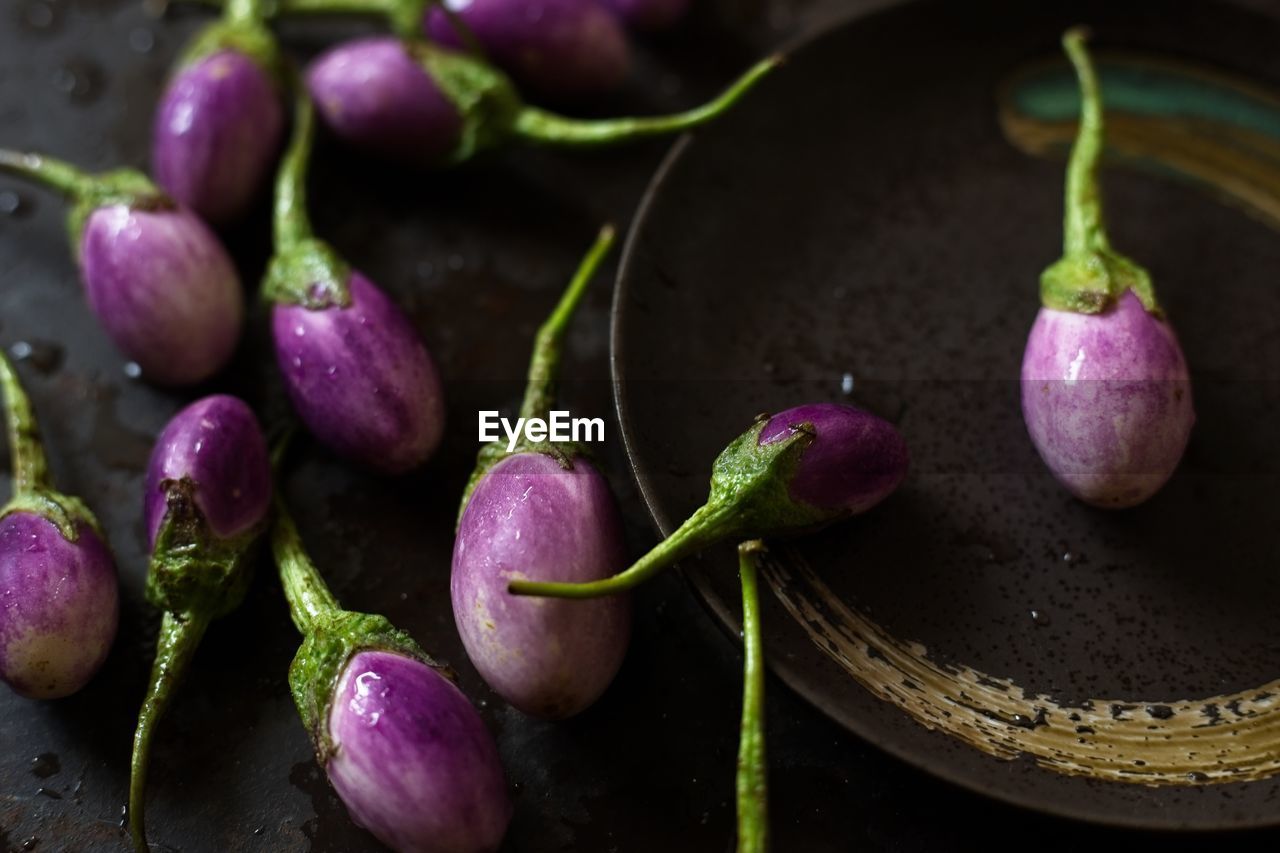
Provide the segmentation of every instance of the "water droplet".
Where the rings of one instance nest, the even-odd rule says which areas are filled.
[[[34,211],[34,203],[15,190],[1,190],[0,195],[0,215],[15,217],[25,217]]]
[[[62,800],[62,795],[58,792],[52,789],[45,787],[40,787],[37,791],[37,795],[44,796],[51,799],[58,800]]]
[[[30,851],[35,849],[40,844],[39,839],[35,836],[30,836],[22,842],[22,851]]]
[[[257,826],[253,831],[254,836],[261,836],[266,828],[263,826]]]
[[[1032,609],[1030,612],[1030,616],[1034,624],[1041,626],[1048,626],[1051,622],[1050,616],[1042,610]]]
[[[30,29],[39,30],[47,30],[53,27],[57,21],[57,17],[54,7],[48,3],[38,0],[27,4],[24,10],[22,20]]]
[[[140,366],[135,362],[130,361],[125,364],[122,369],[125,376],[130,379],[137,380],[142,376],[142,371]]]
[[[1192,771],[1187,773],[1187,778],[1193,782],[1201,783],[1206,782],[1210,779],[1207,774],[1199,771]]]
[[[852,394],[855,384],[853,375],[847,372],[843,374],[841,381],[841,390],[843,394],[848,395]]]
[[[55,343],[34,339],[16,342],[10,348],[10,352],[15,360],[29,363],[40,372],[47,375],[58,369],[63,362],[64,354],[62,347]]]
[[[101,66],[91,60],[85,59],[72,59],[54,71],[51,81],[57,90],[67,96],[72,103],[83,105],[93,102],[101,92],[104,76]]]
[[[155,43],[155,38],[153,33],[148,29],[139,27],[132,30],[129,35],[128,39],[130,47],[134,52],[141,54],[149,54],[154,47]]]
[[[42,779],[46,779],[60,772],[60,762],[56,754],[50,753],[42,753],[34,758],[31,762],[30,770],[32,774]]]

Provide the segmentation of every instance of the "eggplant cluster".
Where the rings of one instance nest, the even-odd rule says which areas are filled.
[[[178,388],[215,380],[236,350],[246,315],[242,282],[216,230],[242,221],[273,181],[273,251],[261,288],[283,392],[307,433],[338,455],[388,476],[423,466],[441,444],[446,418],[441,373],[414,325],[387,293],[316,234],[307,211],[307,180],[317,123],[356,148],[423,166],[445,166],[511,141],[574,147],[604,145],[692,128],[726,112],[779,62],[766,58],[703,107],[667,116],[579,121],[530,105],[520,92],[562,100],[619,86],[631,68],[626,29],[661,30],[684,14],[685,0],[333,0],[226,0],[222,16],[195,39],[174,69],[155,115],[151,178],[127,168],[94,175],[47,156],[0,150],[0,167],[60,191],[72,203],[68,227],[90,305],[110,338],[151,383]],[[673,533],[629,566],[621,516],[605,473],[582,446],[548,441],[483,446],[460,504],[451,570],[454,621],[471,663],[496,694],[527,715],[560,720],[585,710],[607,689],[625,658],[631,627],[630,589],[717,541],[739,541],[746,653],[738,789],[740,851],[768,845],[757,570],[768,557],[761,539],[803,535],[875,508],[904,482],[910,464],[906,441],[890,422],[853,406],[815,402],[754,419],[713,463],[707,501]],[[157,437],[141,497],[150,560],[145,595],[161,614],[155,662],[135,733],[128,815],[134,843],[145,851],[146,778],[152,739],[210,622],[234,610],[245,597],[262,538],[267,539],[301,644],[289,672],[290,688],[321,765],[354,819],[391,848],[404,851],[489,851],[501,844],[513,811],[498,748],[479,714],[445,668],[381,615],[345,610],[323,581],[277,489],[286,440],[271,454],[263,425],[245,400],[217,392],[183,406]],[[1065,256],[1043,274],[1042,307],[1025,349],[1022,407],[1030,434],[1051,472],[1078,498],[1101,507],[1131,507],[1158,491],[1182,456],[1194,418],[1186,362],[1143,268],[1109,247],[1095,182],[1103,122],[1097,84],[1080,32],[1064,38],[1084,93],[1083,121],[1068,175]],[[84,502],[54,490],[31,405],[10,364],[0,357],[15,494],[0,512],[0,678],[22,695],[44,699],[72,694],[90,679],[109,653],[119,618],[116,568],[103,531]],[[553,409],[562,338],[615,236],[606,226],[535,339],[521,417],[544,417]],[[276,40],[271,15],[364,11],[385,17],[392,33],[338,44],[299,71]]]

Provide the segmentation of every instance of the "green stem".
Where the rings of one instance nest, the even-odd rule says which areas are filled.
[[[145,791],[150,750],[156,724],[169,706],[176,688],[190,663],[209,623],[208,618],[191,614],[178,615],[171,612],[164,612],[148,691],[140,711],[133,746],[128,813],[129,830],[138,853],[145,853],[148,849],[145,833]]]
[[[740,572],[743,611],[744,669],[743,701],[736,785],[737,801],[738,853],[764,853],[768,847],[767,768],[765,744],[764,667],[757,578],[759,556],[767,551],[761,540],[752,540],[739,545]]]
[[[1109,245],[1105,229],[1098,178],[1098,168],[1103,146],[1104,121],[1100,89],[1096,72],[1085,45],[1088,35],[1087,29],[1078,27],[1067,31],[1062,38],[1062,44],[1076,71],[1081,95],[1081,114],[1077,136],[1073,145],[1067,172],[1065,201],[1064,252],[1069,254],[1108,249]]]
[[[314,107],[304,87],[297,85],[293,134],[288,147],[281,161],[276,181],[274,205],[274,225],[275,251],[276,255],[313,237],[314,232],[307,210],[306,184],[314,138]]]
[[[612,225],[606,225],[601,229],[595,242],[582,261],[551,315],[537,331],[527,377],[527,386],[520,413],[521,418],[546,417],[553,406],[562,346],[568,324],[602,261],[614,243],[615,231]]]
[[[267,18],[267,12],[263,0],[226,0],[223,16],[224,20],[231,23],[263,23]]]
[[[271,537],[271,545],[293,621],[300,632],[306,635],[319,617],[340,610],[340,605],[323,580],[314,564],[306,553],[295,524],[283,501],[276,499],[276,518]]]
[[[98,186],[98,178],[64,161],[38,154],[21,152],[0,148],[0,172],[17,175],[34,181],[55,190],[72,199],[81,199],[91,194]]]
[[[547,112],[532,106],[523,106],[517,114],[512,129],[513,134],[530,142],[550,145],[590,147],[624,142],[643,137],[671,134],[698,126],[717,118],[737,103],[754,85],[782,62],[782,57],[774,55],[756,64],[719,96],[706,104],[682,113],[653,117],[633,117],[593,120],[574,119]]]
[[[5,417],[13,471],[13,498],[52,490],[52,483],[36,420],[28,397],[21,385],[11,364],[4,355],[0,353],[0,388],[3,392],[5,404]]]
[[[512,580],[507,588],[510,594],[579,599],[587,599],[625,592],[648,580],[678,561],[701,551],[707,547],[736,533],[737,508],[734,504],[709,502],[698,509],[676,530],[623,572],[605,579],[583,583],[540,582],[523,580]]]

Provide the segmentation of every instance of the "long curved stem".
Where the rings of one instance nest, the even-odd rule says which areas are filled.
[[[47,460],[40,437],[38,425],[29,399],[8,359],[0,353],[0,384],[4,397],[5,419],[13,471],[13,486],[14,498],[52,489]]]
[[[176,614],[167,611],[163,617],[148,691],[140,711],[133,744],[128,812],[129,830],[138,853],[145,853],[148,849],[145,832],[145,791],[151,745],[156,725],[169,706],[175,691],[190,663],[209,623],[208,617],[191,614]]]
[[[1065,201],[1064,253],[1080,253],[1108,248],[1098,175],[1098,168],[1103,146],[1104,121],[1100,88],[1096,72],[1085,45],[1089,34],[1086,29],[1078,27],[1067,31],[1062,38],[1062,45],[1076,71],[1081,95],[1081,112],[1078,132],[1073,146],[1067,171]]]
[[[271,536],[271,546],[293,622],[300,632],[306,635],[318,616],[341,609],[339,603],[323,580],[304,548],[295,524],[283,501],[276,499],[276,517]]]
[[[36,182],[55,190],[72,199],[83,198],[94,190],[98,183],[97,178],[65,161],[39,154],[0,149],[0,172],[16,175]]]
[[[580,583],[539,582],[513,579],[507,588],[511,594],[576,599],[587,599],[625,592],[648,580],[678,561],[701,551],[718,541],[731,537],[735,532],[736,507],[732,505],[708,503],[697,510],[676,530],[623,572],[602,580]]]
[[[737,103],[754,85],[782,62],[782,56],[775,55],[762,60],[750,69],[718,97],[703,105],[688,111],[665,116],[584,120],[565,117],[530,106],[524,106],[517,115],[512,128],[514,135],[530,142],[549,145],[589,147],[619,143],[641,138],[674,133],[704,124],[720,116]]]
[[[605,225],[600,231],[596,241],[583,259],[553,312],[538,330],[528,371],[526,389],[520,412],[521,418],[546,417],[553,405],[563,342],[568,325],[589,284],[614,242],[615,231],[612,225]]]
[[[306,186],[310,160],[314,139],[314,108],[304,86],[297,85],[296,93],[294,125],[292,138],[280,164],[276,180],[274,207],[274,234],[277,254],[312,237],[314,232],[307,209],[307,197]]]
[[[765,743],[764,666],[757,579],[759,555],[767,551],[761,540],[752,540],[739,545],[740,575],[743,611],[744,669],[743,701],[736,783],[737,807],[738,853],[764,853],[768,848],[767,767]]]

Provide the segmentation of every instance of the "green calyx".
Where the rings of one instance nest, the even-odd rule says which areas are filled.
[[[815,437],[811,424],[795,424],[792,434],[761,446],[758,438],[769,418],[762,416],[753,427],[734,440],[713,463],[709,498],[680,527],[624,572],[602,580],[579,584],[514,580],[508,585],[511,594],[569,598],[591,598],[628,591],[673,564],[717,542],[731,538],[791,535],[821,526],[838,515],[796,501],[789,495],[789,484],[803,454]]]
[[[616,233],[613,225],[605,225],[582,260],[552,313],[537,332],[527,374],[526,388],[519,416],[524,419],[548,417],[554,403],[563,343],[568,325],[598,269],[614,243]],[[485,474],[506,457],[515,453],[534,452],[551,456],[566,471],[572,470],[574,459],[587,454],[585,449],[572,442],[529,441],[522,431],[520,441],[510,453],[501,441],[483,445],[477,455],[477,463],[469,478],[461,500],[457,518],[458,525],[474,490]]]
[[[427,655],[408,634],[396,628],[383,616],[337,609],[318,614],[309,624],[304,640],[290,667],[289,674],[290,689],[304,724],[311,735],[319,764],[325,765],[334,748],[328,728],[329,711],[343,670],[352,657],[363,651],[384,651],[410,657],[436,668],[441,667]]]
[[[220,617],[235,609],[243,601],[250,582],[248,552],[264,527],[260,525],[235,537],[224,539],[214,535],[195,501],[196,486],[189,478],[161,483],[167,497],[167,509],[156,539],[149,566],[145,590],[148,601],[163,610],[181,614],[199,614],[205,621]]]
[[[453,151],[446,157],[446,163],[454,164],[466,161],[478,153],[501,145],[512,135],[518,116],[525,106],[509,77],[494,67],[470,55],[442,48],[417,37],[404,39],[405,49],[423,68],[443,94],[456,108],[462,122],[462,128]]]
[[[329,244],[315,238],[307,238],[277,250],[269,262],[262,290],[263,296],[276,304],[301,306],[311,310],[348,306],[351,302],[349,287],[350,267]]]
[[[33,408],[11,364],[4,355],[0,353],[0,387],[4,400],[4,416],[13,472],[13,497],[0,510],[0,519],[14,513],[30,513],[43,518],[55,525],[65,540],[74,543],[79,539],[79,524],[85,524],[101,537],[102,531],[95,516],[79,499],[61,493],[54,489]]]
[[[243,55],[251,60],[269,76],[281,93],[286,91],[286,76],[283,58],[278,42],[271,30],[260,20],[250,19],[236,20],[225,18],[209,25],[199,32],[182,53],[175,68],[175,72],[179,73],[220,52],[229,51]]]
[[[1098,168],[1104,143],[1103,110],[1098,79],[1085,45],[1087,32],[1076,27],[1063,36],[1063,46],[1075,68],[1080,84],[1082,104],[1080,126],[1068,165],[1064,209],[1064,253],[1062,258],[1045,270],[1041,277],[1041,299],[1044,306],[1052,309],[1089,314],[1105,313],[1127,290],[1132,290],[1150,313],[1161,314],[1148,271],[1112,248],[1106,232],[1098,174]]]

